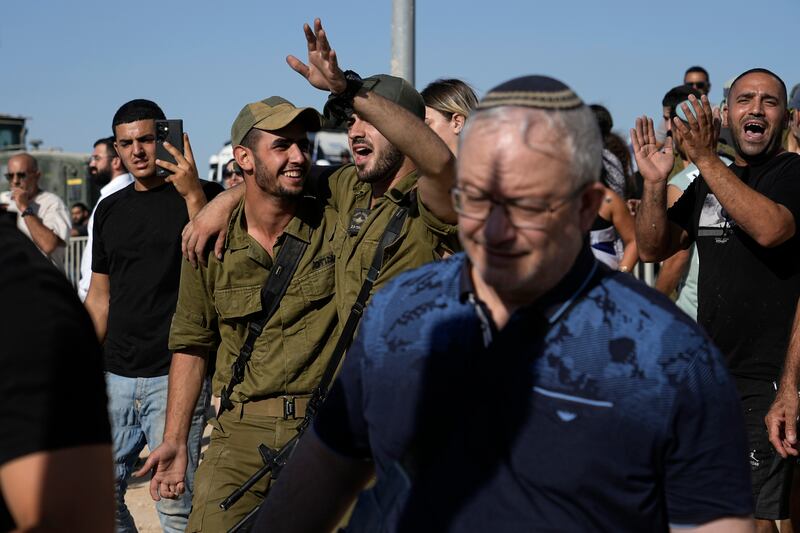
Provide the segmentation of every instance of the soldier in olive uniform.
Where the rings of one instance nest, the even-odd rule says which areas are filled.
[[[178,301],[170,333],[170,349],[174,352],[169,377],[168,412],[163,444],[152,453],[138,475],[156,469],[149,488],[154,499],[171,498],[183,492],[186,457],[186,434],[209,358],[216,363],[212,389],[217,395],[231,383],[232,368],[248,333],[248,321],[262,309],[261,290],[280,251],[290,237],[308,243],[277,310],[256,340],[241,383],[237,384],[212,425],[211,443],[196,474],[193,504],[187,531],[223,531],[229,529],[263,498],[270,479],[264,478],[229,511],[221,511],[218,504],[262,465],[257,449],[262,442],[277,450],[295,435],[310,395],[322,375],[336,340],[337,318],[334,295],[334,255],[330,245],[335,218],[332,211],[304,192],[304,183],[310,167],[307,132],[319,130],[321,116],[311,108],[299,109],[278,96],[245,105],[231,128],[235,159],[244,172],[244,195],[229,219],[225,254],[221,259],[211,258],[206,268],[183,263]]]
[[[332,244],[336,258],[336,298],[340,321],[345,321],[368,272],[376,248],[389,221],[401,205],[409,209],[399,237],[385,249],[381,272],[372,289],[373,293],[398,273],[448,255],[460,248],[455,226],[456,217],[449,194],[454,184],[454,156],[445,143],[424,123],[425,105],[421,95],[402,78],[379,75],[360,80],[354,72],[341,72],[318,18],[313,29],[305,25],[309,54],[308,66],[291,55],[288,60],[291,67],[306,78],[314,87],[332,92],[325,109],[326,114],[346,115],[349,143],[355,162],[341,168],[317,185],[317,195],[338,213]],[[201,253],[210,235],[220,232],[215,251],[218,256],[225,245],[225,221],[242,192],[235,188],[220,195],[191,224],[184,237],[184,248],[189,260],[204,259]]]

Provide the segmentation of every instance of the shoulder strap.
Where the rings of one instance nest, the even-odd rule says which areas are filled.
[[[230,397],[235,386],[242,382],[247,363],[250,359],[255,342],[260,335],[265,325],[274,314],[292,278],[307,247],[307,243],[287,233],[283,244],[275,259],[273,266],[264,285],[261,290],[262,311],[248,323],[248,332],[239,354],[232,366],[232,374],[230,383],[222,390],[220,408],[218,415],[233,406]]]
[[[303,429],[309,424],[318,408],[324,400],[337,369],[343,357],[351,342],[362,315],[373,286],[379,275],[382,268],[385,248],[398,238],[410,209],[401,205],[393,214],[385,230],[377,247],[369,270],[332,353],[331,357],[319,383],[315,388],[306,411],[305,420],[300,424]]]

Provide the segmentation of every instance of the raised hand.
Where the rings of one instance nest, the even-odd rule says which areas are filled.
[[[199,179],[198,173],[189,139],[188,134],[184,132],[184,146],[185,154],[183,154],[168,142],[164,141],[164,147],[176,160],[175,164],[159,159],[155,161],[157,165],[172,172],[172,174],[166,178],[166,181],[172,183],[176,189],[184,198],[192,194],[203,194]]]
[[[644,179],[650,182],[661,182],[667,179],[674,164],[673,146],[668,138],[660,150],[657,143],[652,119],[643,116],[636,119],[635,128],[630,130],[632,144],[634,149],[634,155],[638,168]]]
[[[304,24],[304,29],[308,50],[308,65],[292,55],[287,56],[287,62],[291,68],[307,79],[311,85],[319,89],[329,91],[334,94],[343,92],[348,86],[343,72],[339,67],[335,51],[331,48],[325,31],[322,27],[321,21],[318,17],[314,22],[313,32],[309,24]]]
[[[694,95],[690,95],[688,99],[691,105],[692,109],[686,103],[680,104],[688,123],[687,124],[675,116],[672,127],[678,130],[682,138],[682,147],[688,157],[695,162],[704,157],[716,158],[716,150],[721,122],[718,113],[713,110],[706,96],[704,94],[699,101]]]

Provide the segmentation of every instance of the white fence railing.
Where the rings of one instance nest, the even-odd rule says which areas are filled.
[[[67,245],[65,261],[64,265],[67,277],[74,287],[77,289],[78,283],[80,279],[80,268],[82,255],[88,239],[88,237],[70,237]]]

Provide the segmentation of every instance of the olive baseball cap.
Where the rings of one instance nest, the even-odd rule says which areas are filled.
[[[404,108],[424,121],[425,115],[425,103],[419,92],[415,90],[411,84],[402,78],[384,74],[377,74],[363,79],[363,87],[368,90],[374,92]],[[331,111],[327,102],[323,112],[330,125],[338,125],[336,119]],[[337,97],[332,94],[327,101],[329,102]]]
[[[285,127],[296,120],[300,120],[307,131],[318,131],[321,127],[321,117],[317,111],[312,108],[297,108],[290,101],[278,96],[272,96],[263,100],[245,105],[239,113],[231,128],[231,142],[232,146],[240,145],[243,139],[252,128],[268,131],[274,131]]]

